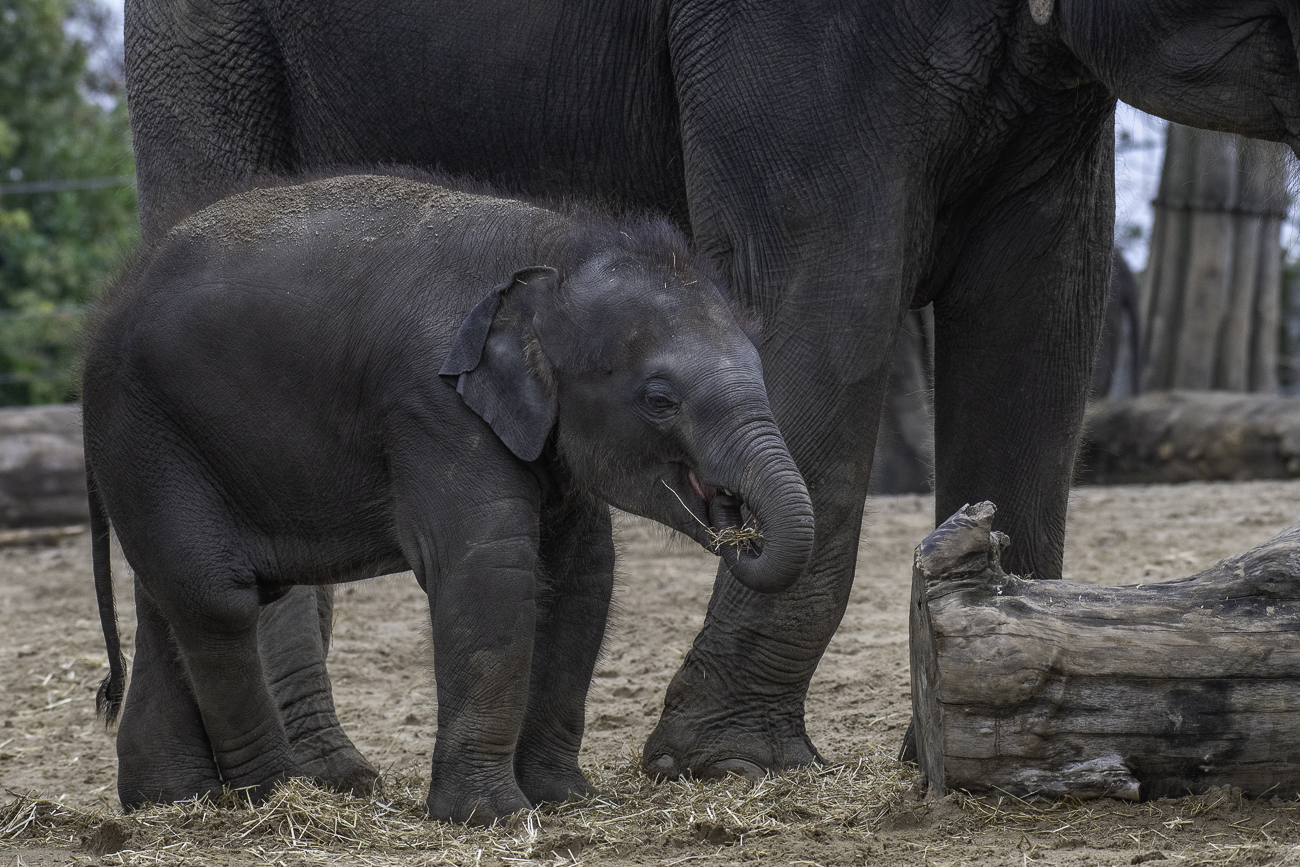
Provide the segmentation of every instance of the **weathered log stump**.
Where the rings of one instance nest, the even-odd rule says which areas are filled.
[[[88,520],[88,513],[80,409],[77,404],[0,410],[0,528],[82,523]]]
[[[993,503],[964,507],[923,541],[915,554],[910,621],[913,728],[923,787],[938,797],[953,789],[1024,796],[1142,799],[1179,796],[1221,785],[1238,786],[1245,794],[1295,796],[1300,790],[1300,524],[1260,546],[1190,577],[1158,584],[1104,587],[1062,581],[1028,580],[1004,574],[999,561],[1008,537],[992,530]]]
[[[1078,481],[1097,484],[1173,483],[1200,480],[1286,479],[1300,477],[1300,397],[1222,392],[1172,391],[1101,401],[1090,407],[1080,451]]]

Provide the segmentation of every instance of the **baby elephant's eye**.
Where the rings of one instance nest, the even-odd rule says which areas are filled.
[[[680,406],[680,401],[670,386],[662,382],[650,382],[641,390],[640,397],[641,404],[654,415],[658,417],[663,417],[676,413]]]

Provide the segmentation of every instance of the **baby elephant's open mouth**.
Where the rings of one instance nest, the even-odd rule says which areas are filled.
[[[691,488],[699,500],[699,513],[688,506],[688,510],[705,531],[708,538],[707,547],[716,554],[721,554],[724,547],[734,547],[735,553],[756,557],[761,550],[762,536],[753,520],[746,522],[742,513],[743,499],[730,490],[705,483],[693,469],[687,468],[687,478]]]

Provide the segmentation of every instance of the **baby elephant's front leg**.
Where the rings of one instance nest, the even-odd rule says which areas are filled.
[[[528,697],[529,674],[536,619],[534,583],[535,536],[467,545],[448,570],[426,582],[431,610],[438,703],[438,724],[427,807],[431,817],[484,825],[531,806],[515,779],[514,754]]]
[[[614,553],[609,508],[594,500],[581,500],[574,495],[558,508],[543,513],[539,574],[539,613],[527,712],[515,756],[516,774],[523,792],[533,803],[556,802],[597,794],[579,768],[578,757],[584,731],[586,697],[603,640],[613,585]]]

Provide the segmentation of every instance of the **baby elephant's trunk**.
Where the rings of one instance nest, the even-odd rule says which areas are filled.
[[[739,478],[735,492],[722,491],[710,502],[710,518],[717,535],[717,549],[732,575],[749,589],[763,593],[779,592],[789,588],[806,569],[811,557],[814,540],[813,509],[806,486],[773,422],[770,430],[749,439],[731,473],[720,474],[722,478]],[[749,513],[749,521],[743,521],[742,503]]]

